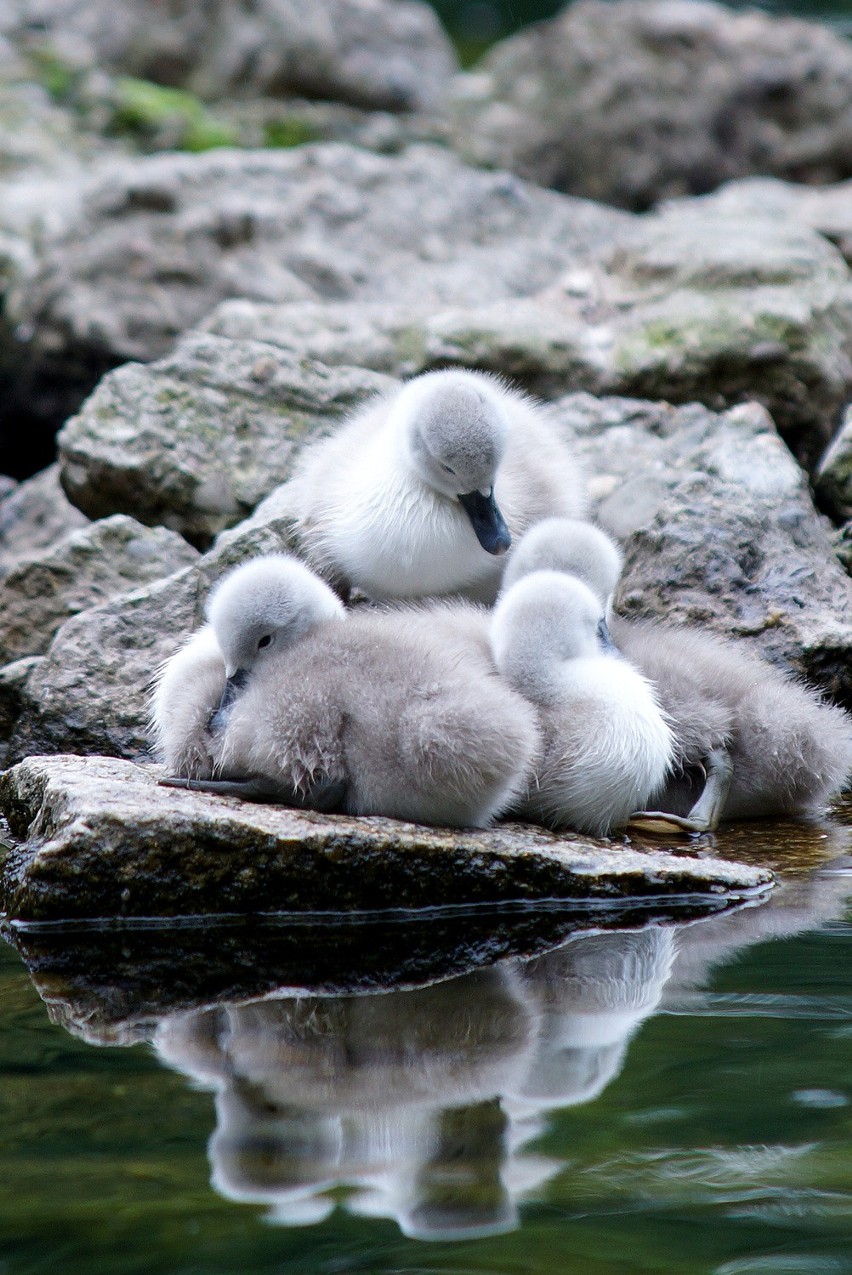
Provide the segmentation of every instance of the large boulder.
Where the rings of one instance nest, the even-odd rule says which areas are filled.
[[[42,553],[22,559],[0,581],[0,663],[4,664],[45,653],[57,629],[70,616],[143,585],[168,576],[193,562],[198,555],[180,535],[163,527],[150,528],[123,514],[92,523],[71,533]]]
[[[653,616],[677,623],[691,623],[746,640],[755,649],[785,669],[797,672],[852,710],[852,583],[834,554],[830,530],[819,518],[803,490],[765,495],[743,485],[697,474],[676,487],[651,523],[635,533],[628,542],[624,576],[618,592],[617,609],[631,616]]]
[[[702,197],[701,204],[722,216],[729,217],[787,220],[816,230],[837,246],[848,262],[852,265],[852,181],[839,182],[828,185],[806,185],[765,177],[752,177],[733,181],[722,186],[715,193]],[[670,201],[677,206],[683,206],[694,201]]]
[[[204,620],[204,603],[211,586],[231,566],[251,556],[297,548],[288,520],[272,517],[268,522],[236,530],[192,565],[71,617],[60,627],[45,656],[13,680],[6,698],[19,705],[19,712],[6,753],[6,762],[36,753],[75,751],[138,758],[149,754],[148,699],[154,677],[161,665]]]
[[[529,187],[512,176],[474,171],[437,147],[417,146],[398,156],[381,156],[330,143],[279,153],[215,151],[204,155],[164,155],[108,166],[81,194],[81,206],[64,232],[48,235],[35,265],[10,269],[13,280],[7,304],[7,360],[31,406],[54,421],[76,409],[84,391],[117,362],[161,358],[185,329],[203,321],[217,303],[242,308],[242,337],[279,342],[294,355],[406,374],[448,362],[495,368],[550,398],[572,388],[723,405],[756,396],[769,407],[797,454],[809,465],[825,447],[852,382],[852,306],[849,269],[839,253],[817,233],[788,219],[725,214],[699,200],[642,219]],[[244,321],[251,304],[259,307],[254,323]]]
[[[594,512],[601,524],[625,543],[625,565],[615,604],[621,614],[692,624],[737,639],[788,672],[795,673],[852,710],[852,583],[836,553],[830,524],[816,511],[806,477],[781,441],[768,415],[755,404],[740,406],[718,416],[697,405],[677,409],[665,404],[596,399],[584,395],[568,397],[555,406],[590,473]]]
[[[97,66],[165,84],[184,86],[208,98],[266,93],[327,98],[380,109],[408,110],[439,105],[457,63],[453,49],[432,8],[421,0],[275,0],[215,0],[211,3],[176,0],[161,5],[150,0],[126,0],[118,7],[106,0],[6,0],[0,13],[0,33],[22,51],[53,60],[57,67],[80,71]]]
[[[509,826],[480,833],[428,828],[396,821],[303,813],[157,786],[158,769],[102,757],[30,758],[0,778],[0,803],[18,844],[8,850],[2,869],[2,907],[9,916],[34,920],[131,916],[171,916],[213,912],[342,911],[532,900],[653,898],[698,893],[742,899],[766,889],[773,877],[768,870],[711,859],[642,852],[574,836]]]
[[[453,105],[456,146],[469,160],[510,169],[539,184],[641,210],[668,196],[703,193],[734,177],[760,172],[799,181],[835,181],[852,176],[852,45],[826,27],[752,11],[737,13],[707,0],[578,0],[550,22],[537,24],[498,44],[471,73],[458,79]]]
[[[131,510],[140,521],[172,527],[192,541],[207,546],[216,533],[248,516],[263,497],[289,476],[295,451],[306,438],[318,436],[373,394],[394,383],[387,378],[359,368],[337,367],[287,357],[258,341],[235,341],[203,335],[187,337],[173,354],[152,365],[127,364],[106,376],[76,417],[67,423],[58,438],[62,483],[73,503],[93,518]]]
[[[236,297],[268,302],[326,299],[394,300],[434,307],[532,292],[550,282],[577,256],[595,244],[611,241],[615,229],[630,220],[624,214],[529,187],[508,175],[471,170],[445,149],[420,145],[391,158],[332,143],[280,151],[212,151],[202,154],[165,154],[100,166],[86,182],[76,184],[79,210],[46,237],[33,262],[9,265],[5,339],[0,332],[0,369],[5,357],[17,381],[6,388],[9,397],[19,383],[55,425],[69,415],[107,369],[130,359],[148,361],[167,353],[176,337],[205,317],[221,301]]]
[[[22,476],[48,464],[52,458],[52,430],[44,421],[56,423],[55,385],[31,367],[26,357],[27,333],[5,309],[6,292],[13,284],[20,286],[35,268],[41,245],[62,229],[78,207],[89,165],[118,152],[118,145],[86,130],[74,113],[56,103],[42,85],[32,81],[32,68],[13,54],[0,35],[0,422],[0,471]]]
[[[59,466],[54,464],[8,491],[0,500],[0,577],[19,561],[45,549],[66,535],[87,525],[89,519],[66,499],[59,482]]]
[[[794,222],[749,215],[722,215],[707,201],[687,201],[659,213],[623,222],[607,243],[575,255],[571,267],[535,295],[485,299],[472,290],[463,302],[428,309],[419,303],[306,302],[274,305],[235,300],[224,304],[204,323],[208,331],[232,337],[268,340],[291,354],[336,363],[360,363],[402,376],[448,363],[483,368],[510,376],[547,399],[575,389],[684,403],[698,399],[714,409],[755,398],[769,409],[788,443],[807,467],[813,466],[834,432],[837,418],[852,389],[852,276],[840,253],[819,234]]]

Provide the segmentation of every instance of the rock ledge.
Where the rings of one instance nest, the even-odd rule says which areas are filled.
[[[0,777],[0,801],[16,842],[9,848],[2,873],[3,904],[8,917],[33,920],[287,911],[346,911],[394,907],[426,907],[517,900],[659,898],[699,895],[725,896],[733,901],[759,893],[773,882],[771,871],[717,860],[638,850],[517,825],[477,833],[428,828],[381,818],[355,818],[305,813],[158,787],[159,767],[106,758],[66,756],[28,758]]]

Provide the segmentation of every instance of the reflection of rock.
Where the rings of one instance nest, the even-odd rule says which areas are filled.
[[[170,1015],[173,1025],[184,1011],[267,996],[284,987],[306,996],[352,995],[424,986],[465,974],[511,957],[531,958],[559,946],[594,923],[595,930],[670,923],[719,913],[731,900],[699,895],[680,899],[606,901],[599,909],[586,900],[564,901],[557,907],[504,906],[373,914],[351,918],[284,915],[204,918],[197,924],[150,922],[113,926],[7,924],[1,933],[20,953],[53,1021],[93,1044],[130,1044],[149,1037],[152,1023]]]
[[[58,927],[14,934],[54,1017],[91,1041],[118,1044],[151,1037],[162,1060],[216,1094],[216,1129],[208,1144],[213,1186],[227,1198],[267,1206],[269,1220],[286,1226],[320,1222],[339,1204],[354,1214],[393,1219],[409,1237],[446,1240],[498,1234],[515,1226],[520,1204],[564,1166],[529,1150],[552,1112],[595,1100],[621,1071],[630,1037],[659,1004],[674,1010],[696,1007],[695,987],[715,964],[766,935],[789,933],[839,914],[852,888],[847,860],[836,860],[785,884],[769,905],[682,927],[578,933],[555,949],[502,961],[429,986],[362,995],[294,994],[292,983],[260,1000],[228,1000],[195,1010],[159,1014],[149,994],[147,1024],[125,993],[136,955],[128,943],[134,932],[116,929],[100,980],[88,959],[89,997],[68,998],[74,955]],[[293,977],[314,946],[338,956],[343,969],[360,949],[373,950],[369,927],[352,926],[353,944],[340,944],[341,931],[315,934],[295,926],[299,953],[279,968]],[[399,926],[400,945],[410,947],[408,973],[423,965],[428,931],[440,941],[434,918],[417,925],[409,919]],[[254,921],[263,941],[249,950],[233,935],[231,986],[237,994],[248,967],[270,947],[270,931]],[[825,857],[842,852],[850,831],[825,825],[812,833],[811,864],[821,835]],[[174,959],[159,980],[187,989],[186,971]]]

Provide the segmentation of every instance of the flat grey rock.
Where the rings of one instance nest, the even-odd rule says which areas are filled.
[[[123,514],[98,521],[72,532],[46,550],[18,562],[0,580],[0,665],[45,653],[57,629],[70,616],[143,585],[173,574],[194,561],[199,555],[180,535],[163,527],[150,528]]]
[[[118,8],[107,0],[7,0],[0,15],[0,33],[22,52],[50,51],[59,64],[79,70],[104,68],[170,85],[182,85],[208,98],[264,93],[299,94],[397,110],[436,105],[458,63],[449,40],[431,7],[420,0],[273,0],[219,0],[212,4],[176,4],[154,18],[149,0],[125,0]]]
[[[62,484],[74,504],[93,518],[130,510],[144,524],[163,524],[204,547],[221,530],[247,517],[265,495],[289,476],[295,454],[306,438],[319,436],[372,395],[388,387],[388,378],[359,368],[334,367],[285,356],[259,341],[235,341],[206,334],[185,337],[173,354],[148,367],[129,363],[106,376],[75,418],[66,423],[58,438]]]
[[[697,894],[745,897],[765,889],[773,878],[768,870],[711,859],[635,850],[515,825],[474,833],[422,827],[384,819],[359,819],[297,812],[157,787],[158,769],[100,757],[30,758],[0,777],[0,801],[17,844],[7,853],[3,869],[4,910],[13,917],[37,920],[83,917],[172,916],[203,912],[355,910],[390,907],[420,907],[520,899],[609,899]]]
[[[458,78],[452,107],[456,144],[469,159],[514,171],[541,184],[640,210],[669,195],[701,194],[734,177],[762,173],[810,183],[846,179],[852,171],[852,47],[826,26],[751,11],[736,12],[707,0],[578,0],[549,21],[533,26],[496,45],[470,73]]]

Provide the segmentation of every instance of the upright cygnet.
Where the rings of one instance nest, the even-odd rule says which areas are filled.
[[[492,603],[498,588],[505,553],[528,526],[550,514],[578,517],[585,511],[584,486],[572,455],[549,421],[545,409],[490,375],[461,369],[422,374],[395,392],[370,402],[334,435],[305,449],[292,481],[272,497],[277,507],[296,516],[305,554],[312,565],[343,591],[356,586],[376,600],[457,594]]]
[[[653,621],[632,621],[610,614],[608,621],[616,646],[653,681],[676,738],[675,768],[661,789],[650,798],[659,811],[687,831],[711,831],[720,820],[816,813],[847,783],[852,772],[852,719],[841,709],[821,701],[815,693],[729,641],[690,628]],[[603,604],[610,601],[621,571],[621,551],[603,532],[587,523],[554,518],[539,524],[522,539],[506,571],[507,584],[545,566],[583,579]],[[666,826],[649,813],[646,826]]]
[[[171,678],[167,669],[155,698],[155,731],[168,766],[207,751],[214,780],[181,774],[184,784],[204,790],[364,814],[382,814],[430,824],[484,826],[511,803],[523,788],[539,742],[534,712],[497,675],[488,657],[451,617],[444,623],[441,612],[356,610],[346,616],[330,589],[294,560],[270,557],[236,569],[219,587],[210,606],[210,624],[222,654],[218,682],[213,692],[207,638],[195,638],[204,666],[197,683],[201,702],[187,712],[188,689],[181,699],[180,720],[186,723],[190,738],[182,739],[168,701]],[[187,685],[194,678],[185,650],[176,657]]]
[[[551,571],[538,571],[512,585],[497,604],[492,623],[492,645],[497,666],[510,685],[537,707],[544,746],[532,780],[518,808],[520,813],[555,828],[569,827],[600,836],[625,824],[632,813],[643,808],[649,795],[663,784],[672,760],[673,739],[648,681],[616,652],[609,641],[602,606],[589,588],[577,579]]]

